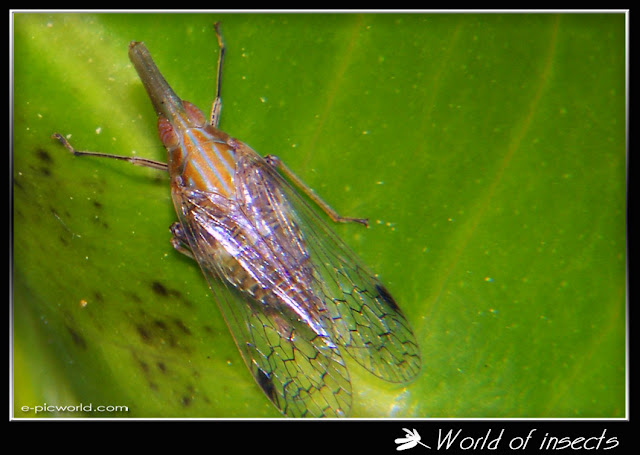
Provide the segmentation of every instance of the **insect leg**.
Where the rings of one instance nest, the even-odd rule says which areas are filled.
[[[216,93],[214,101],[212,105],[210,119],[210,124],[217,128],[220,120],[220,113],[222,105],[220,93],[221,91],[221,80],[223,59],[225,52],[225,48],[220,29],[220,23],[216,22],[214,26],[218,43],[219,53],[217,66],[216,87]]]
[[[91,156],[105,158],[116,159],[126,161],[134,165],[142,166],[165,171],[169,170],[167,164],[161,162],[143,158],[122,156],[97,152],[83,151],[76,150],[60,133],[54,133],[51,138],[58,140],[71,154],[78,156]]]
[[[368,219],[364,218],[360,218],[344,217],[340,215],[309,187],[275,155],[269,155],[264,157],[268,164],[280,171],[295,187],[299,189],[308,197],[334,222],[346,223],[349,222],[354,222],[362,224],[366,227],[368,227]]]
[[[175,222],[170,226],[170,230],[172,234],[171,243],[174,248],[179,252],[195,260],[195,258],[189,246],[188,240],[185,235],[179,222]]]

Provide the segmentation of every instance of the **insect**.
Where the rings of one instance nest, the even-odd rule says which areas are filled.
[[[168,171],[172,197],[178,219],[170,228],[174,248],[196,260],[203,272],[245,362],[259,386],[278,409],[288,417],[336,417],[349,415],[352,401],[351,380],[344,360],[347,355],[377,377],[393,382],[408,382],[417,375],[421,367],[419,349],[410,325],[391,295],[298,193],[302,192],[335,222],[354,222],[368,225],[366,220],[339,216],[275,156],[261,157],[247,145],[218,129],[221,108],[220,85],[225,47],[217,22],[215,30],[219,48],[216,93],[209,120],[192,104],[179,98],[164,79],[143,42],[130,42],[129,56],[146,90],[158,116],[158,133],[168,153],[168,164],[148,159],[77,150],[59,133],[52,135],[73,154],[119,159],[137,165]]]

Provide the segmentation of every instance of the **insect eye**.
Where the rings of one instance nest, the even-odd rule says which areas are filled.
[[[159,117],[157,127],[158,125],[158,130],[159,136],[164,146],[168,149],[172,149],[176,147],[179,143],[179,137],[175,132],[169,120],[163,117]]]
[[[207,124],[205,117],[201,111],[196,106],[191,103],[187,101],[183,101],[183,105],[189,119],[193,123],[195,127],[201,127]]]

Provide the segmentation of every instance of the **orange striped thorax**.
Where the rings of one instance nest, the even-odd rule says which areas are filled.
[[[205,191],[217,193],[228,198],[232,195],[234,186],[233,177],[235,170],[235,157],[234,150],[227,143],[228,135],[218,130],[206,121],[202,112],[190,102],[183,101],[184,113],[177,118],[169,119],[162,116],[158,118],[158,131],[161,139],[168,152],[169,158],[169,172],[172,177],[179,176],[181,180],[182,186]]]
[[[159,135],[168,153],[168,166],[173,185],[178,183],[182,186],[203,191],[214,192],[228,198],[234,194],[235,153],[233,147],[228,144],[229,136],[209,123],[202,112],[191,103],[180,99],[168,84],[154,63],[146,48],[140,43],[134,42],[130,44],[129,55],[152,102],[158,116],[158,129]]]

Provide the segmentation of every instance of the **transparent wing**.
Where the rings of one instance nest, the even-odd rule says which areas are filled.
[[[290,234],[301,237],[312,268],[313,287],[325,310],[323,322],[335,343],[343,347],[359,364],[378,377],[391,382],[408,382],[417,375],[421,367],[420,353],[414,334],[406,318],[386,288],[361,263],[354,253],[339,239],[319,216],[281,176],[276,170],[260,157],[254,154],[248,154],[236,173],[241,175],[239,184],[244,186],[247,193],[272,202],[272,206],[289,212],[280,214],[281,223],[289,225]],[[278,201],[280,191],[286,199],[286,205]]]
[[[178,236],[199,263],[214,292],[222,289],[217,282],[222,280],[227,286],[223,292],[217,292],[217,300],[228,325],[243,356],[258,383],[277,407],[289,416],[339,416],[348,414],[351,403],[351,386],[349,376],[341,355],[341,348],[374,375],[391,382],[407,382],[419,373],[421,361],[415,337],[405,317],[387,290],[278,173],[275,169],[243,143],[236,148],[235,201],[212,193],[173,187],[174,201],[184,232]]]
[[[183,246],[188,248],[201,267],[239,349],[246,363],[257,382],[276,407],[289,416],[336,417],[348,414],[351,404],[351,386],[348,373],[338,348],[319,322],[322,316],[304,319],[289,305],[283,303],[273,282],[280,272],[268,269],[281,267],[286,274],[286,264],[264,265],[273,262],[272,246],[233,203],[212,193],[174,188],[173,195],[182,230],[174,233]]]

